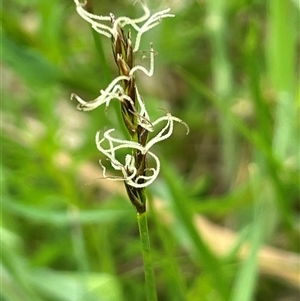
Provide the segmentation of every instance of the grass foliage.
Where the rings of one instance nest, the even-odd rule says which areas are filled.
[[[171,1],[152,1],[149,8],[156,11],[162,2],[176,14],[176,18],[167,20],[145,35],[144,48],[152,41],[158,53],[155,64],[156,72],[152,79],[139,77],[140,90],[152,116],[160,116],[160,108],[165,108],[186,122],[191,130],[187,137],[179,125],[170,140],[155,148],[162,161],[161,177],[147,190],[149,198],[149,225],[159,300],[176,301],[225,301],[296,300],[299,293],[295,280],[278,272],[274,274],[262,267],[260,253],[264,245],[297,258],[299,251],[299,79],[299,3],[295,0],[247,0]],[[94,144],[95,132],[113,124],[121,132],[119,104],[114,101],[108,111],[78,112],[75,104],[69,100],[72,91],[92,100],[116,73],[108,40],[97,36],[76,13],[73,1],[12,0],[3,2],[1,7],[2,27],[1,48],[2,52],[1,189],[1,301],[98,301],[145,300],[142,258],[135,212],[127,200],[122,185],[111,186],[111,182],[99,179],[101,169],[97,162],[101,158]],[[222,229],[230,229],[234,234],[234,244],[226,245],[226,252],[222,252],[215,232],[211,231],[208,238],[194,225],[197,215],[207,218]],[[94,1],[94,11],[100,14],[139,16],[139,6],[127,1]],[[248,243],[248,251],[241,261],[240,253],[244,242]],[[274,259],[275,266],[283,263]]]

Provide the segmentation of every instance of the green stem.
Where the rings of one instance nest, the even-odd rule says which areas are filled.
[[[144,264],[145,282],[146,293],[147,301],[157,301],[156,287],[155,282],[155,276],[153,266],[149,236],[147,220],[147,216],[146,213],[137,213],[137,220],[139,228],[140,237],[142,245],[143,260]]]

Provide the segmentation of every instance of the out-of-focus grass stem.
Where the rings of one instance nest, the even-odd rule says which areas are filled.
[[[275,1],[268,1],[269,16],[268,33],[269,38],[267,45],[267,59],[269,72],[277,103],[273,143],[274,152],[280,159],[285,160],[293,153],[299,149],[297,143],[299,142],[296,124],[297,122],[297,105],[296,96],[297,82],[296,77],[297,33],[299,30],[299,11],[291,1],[273,0]],[[297,165],[299,166],[299,161]]]
[[[276,105],[274,119],[273,141],[272,150],[275,156],[284,166],[288,161],[292,162],[295,169],[299,168],[299,131],[297,119],[299,115],[299,105],[296,100],[297,90],[297,69],[296,65],[297,45],[297,31],[299,31],[299,11],[291,1],[285,1],[276,0],[268,2],[268,40],[266,44],[266,53],[268,66],[268,70],[273,92],[275,97]],[[290,230],[293,226],[292,218],[292,201],[287,190],[280,189],[278,199],[278,210],[285,216],[285,220],[288,224]],[[278,174],[274,179],[275,184],[281,182]],[[284,188],[281,184],[275,187]],[[271,176],[275,172],[271,169]]]
[[[225,15],[226,13],[227,1],[223,0],[207,1],[207,24],[209,28],[212,56],[212,74],[214,89],[219,98],[230,107],[233,102],[231,97],[232,87],[232,74],[226,47],[226,20]],[[219,117],[219,121],[222,144],[223,172],[223,178],[225,182],[224,184],[230,185],[235,173],[237,163],[236,160],[236,147],[234,127],[220,114]]]
[[[89,271],[87,255],[86,253],[82,228],[78,215],[79,215],[79,211],[76,207],[72,207],[74,208],[71,208],[69,213],[71,222],[72,234],[72,238],[74,254],[77,262],[78,267],[81,273],[86,273]]]
[[[265,190],[262,194],[261,189],[263,179],[259,173],[260,173],[259,169],[254,165],[250,166],[251,184],[253,195],[254,202],[253,207],[253,221],[250,227],[250,235],[249,240],[250,240],[248,256],[242,264],[240,269],[237,274],[233,289],[232,295],[230,301],[249,301],[253,300],[255,293],[256,282],[258,278],[257,276],[258,270],[258,253],[264,237],[265,233],[262,229],[268,226],[267,224],[267,220],[265,217],[265,204],[268,197],[268,194]]]

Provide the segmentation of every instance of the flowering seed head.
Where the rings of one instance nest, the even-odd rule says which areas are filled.
[[[139,49],[142,35],[159,24],[163,19],[175,16],[169,13],[170,9],[165,9],[157,12],[152,15],[143,0],[139,1],[143,11],[142,16],[134,19],[123,16],[117,18],[111,13],[107,16],[98,16],[87,11],[79,0],[74,0],[78,14],[85,20],[99,33],[111,39],[112,51],[119,75],[107,86],[105,90],[100,89],[100,95],[92,101],[86,101],[75,94],[71,94],[71,99],[75,99],[78,103],[78,109],[85,111],[92,110],[104,104],[106,110],[113,99],[120,102],[123,121],[130,135],[130,140],[119,139],[114,136],[114,128],[96,134],[95,141],[97,148],[107,159],[113,169],[120,172],[122,176],[107,176],[105,164],[99,161],[103,171],[103,177],[112,181],[123,181],[130,199],[138,212],[143,213],[146,209],[144,188],[153,183],[160,171],[160,159],[150,150],[154,145],[170,137],[174,129],[174,122],[183,124],[186,128],[188,133],[189,129],[186,123],[166,111],[166,115],[152,122],[147,111],[146,106],[138,90],[135,79],[137,71],[141,72],[150,77],[154,74],[154,60],[156,53],[151,42],[149,56],[149,69],[134,63],[135,54]],[[130,30],[124,31],[125,26],[129,26],[136,31],[136,37],[133,44]],[[120,152],[127,150],[125,157],[120,160]]]

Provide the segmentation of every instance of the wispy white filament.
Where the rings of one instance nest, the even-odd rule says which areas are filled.
[[[137,32],[135,43],[133,50],[134,53],[139,49],[141,38],[143,34],[157,25],[161,22],[163,18],[169,17],[173,17],[175,15],[167,13],[171,10],[168,8],[163,10],[155,13],[151,16],[149,9],[147,7],[143,1],[139,1],[143,9],[144,13],[141,17],[134,19],[129,18],[125,16],[120,17],[115,19],[112,14],[109,16],[101,16],[90,13],[86,11],[83,7],[86,3],[82,3],[78,0],[74,0],[78,14],[85,20],[90,23],[93,29],[99,33],[109,38],[113,37],[116,38],[118,26],[123,27],[127,25],[131,25]],[[112,26],[105,25],[103,22],[111,22],[113,17],[114,18]],[[146,22],[140,26],[136,24]]]
[[[74,93],[71,94],[71,100],[76,99],[79,103],[78,107],[77,107],[79,110],[88,111],[92,110],[103,104],[105,104],[107,108],[108,107],[110,102],[112,99],[116,99],[121,100],[120,95],[124,95],[124,91],[119,82],[123,80],[128,80],[131,78],[127,76],[119,76],[113,80],[108,86],[105,90],[100,90],[100,96],[99,96],[95,99],[91,101],[86,101],[84,100]]]
[[[153,48],[153,44],[151,42],[150,47],[150,65],[149,70],[142,66],[138,65],[132,68],[129,73],[129,76],[121,75],[117,77],[109,84],[105,90],[100,90],[100,95],[95,99],[91,101],[86,101],[84,100],[74,93],[71,94],[71,99],[75,99],[79,102],[78,109],[85,111],[90,111],[104,104],[108,107],[111,100],[116,99],[122,101],[126,99],[133,103],[129,96],[125,95],[123,89],[119,83],[124,80],[129,81],[133,77],[134,73],[138,71],[142,71],[146,75],[150,77],[154,74],[154,60],[155,52]],[[144,105],[141,103],[139,104],[143,107],[143,111],[140,115],[142,116],[145,111]],[[121,57],[118,59],[122,59]]]
[[[113,178],[106,176],[106,169],[100,160],[100,164],[103,169],[103,177],[114,181],[119,180],[124,180],[127,184],[136,188],[142,188],[151,184],[158,176],[160,169],[160,160],[150,149],[153,145],[168,138],[172,134],[174,121],[183,124],[187,129],[187,135],[189,130],[187,125],[183,121],[178,118],[173,116],[168,112],[167,115],[159,118],[151,124],[155,126],[163,121],[167,121],[165,126],[152,138],[144,146],[137,142],[129,140],[117,139],[110,134],[116,130],[110,129],[104,132],[102,137],[100,132],[97,132],[95,139],[98,150],[107,157],[114,169],[122,172],[123,177],[113,177]],[[146,170],[146,175],[137,175],[137,170],[135,166],[134,156],[127,154],[123,164],[116,157],[116,152],[122,149],[130,149],[132,154],[132,150],[138,150],[141,154],[151,156],[154,160],[154,166]],[[109,147],[102,146],[104,143],[108,143]]]

